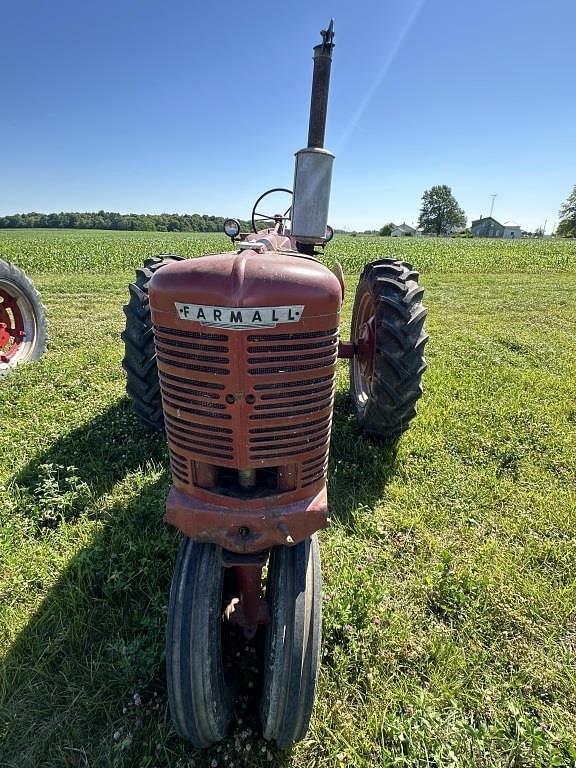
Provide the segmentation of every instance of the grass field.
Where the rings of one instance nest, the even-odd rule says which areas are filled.
[[[380,255],[398,254],[421,268],[429,310],[426,387],[415,424],[394,451],[360,435],[349,413],[346,364],[340,363],[329,480],[333,524],[321,537],[324,579],[324,631],[321,679],[309,737],[290,752],[279,752],[256,736],[249,698],[233,736],[209,753],[196,753],[176,739],[167,716],[163,652],[166,600],[179,537],[160,522],[169,481],[163,437],[147,435],[135,422],[123,394],[120,338],[127,281],[144,256],[166,251],[194,254],[226,247],[224,237],[127,233],[0,232],[0,254],[31,271],[49,311],[51,346],[42,362],[19,370],[2,383],[0,550],[0,764],[1,768],[87,767],[282,766],[294,768],[345,766],[576,766],[576,243],[336,238],[328,257],[342,261],[347,275],[344,333],[348,327],[355,285],[362,263]]]

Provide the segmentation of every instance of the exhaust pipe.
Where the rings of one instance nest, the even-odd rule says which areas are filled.
[[[306,244],[317,244],[325,242],[334,155],[323,147],[324,143],[334,35],[332,19],[327,29],[321,31],[322,43],[314,47],[314,67],[311,98],[308,139],[308,146],[296,152],[291,235],[299,242]]]

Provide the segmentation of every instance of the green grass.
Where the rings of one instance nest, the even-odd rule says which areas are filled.
[[[393,250],[422,267],[429,313],[428,370],[418,418],[394,451],[360,435],[349,413],[346,363],[340,363],[330,472],[331,528],[321,534],[324,580],[324,631],[321,679],[309,737],[287,754],[268,747],[253,731],[252,713],[241,711],[243,721],[228,742],[204,754],[189,749],[173,734],[167,713],[163,659],[165,612],[178,536],[160,522],[169,481],[163,437],[150,437],[137,425],[123,396],[120,333],[130,265],[161,249],[197,253],[225,241],[204,237],[51,233],[0,233],[0,254],[31,268],[49,311],[51,347],[43,360],[3,380],[0,563],[0,767],[115,766],[323,766],[576,766],[576,403],[576,333],[574,245],[568,242],[402,241],[350,238],[335,241],[330,254],[357,271],[361,262]],[[344,326],[348,325],[357,274],[348,274]],[[77,260],[82,246],[92,268]]]

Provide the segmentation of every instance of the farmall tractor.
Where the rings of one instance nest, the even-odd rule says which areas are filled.
[[[169,255],[148,260],[131,287],[126,313],[124,365],[135,410],[147,426],[166,430],[172,474],[165,519],[183,533],[170,592],[166,652],[169,703],[176,732],[198,747],[206,747],[226,736],[235,714],[235,669],[225,662],[227,649],[238,638],[262,637],[260,719],[264,738],[284,747],[303,738],[309,725],[319,665],[321,633],[321,572],[317,531],[327,526],[328,508],[326,483],[337,359],[350,359],[351,401],[361,428],[374,435],[393,440],[408,427],[414,415],[424,368],[425,316],[417,273],[405,262],[386,258],[366,266],[357,289],[350,342],[340,340],[339,328],[344,286],[342,277],[321,264],[317,253],[331,236],[327,221],[333,155],[323,148],[333,41],[332,22],[315,48],[308,146],[296,153],[293,200],[285,213],[260,212],[267,194],[259,198],[252,212],[253,232],[242,234],[235,219],[224,223],[235,250],[188,260]]]
[[[47,338],[47,330],[46,313],[39,294],[30,278],[19,267],[0,259],[0,379],[17,365],[38,360],[46,350]]]

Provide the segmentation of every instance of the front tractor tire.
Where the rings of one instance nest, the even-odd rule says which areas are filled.
[[[263,688],[260,709],[263,739],[275,741],[278,747],[286,748],[304,738],[308,729],[313,706],[320,661],[321,629],[321,568],[318,538],[314,535],[292,547],[280,546],[272,550],[269,563],[266,595],[271,617],[266,629]]]
[[[224,659],[224,635],[233,630],[224,619],[226,606],[229,598],[225,569],[222,562],[221,549],[213,544],[194,542],[185,536],[181,543],[171,585],[166,640],[166,663],[168,698],[172,721],[178,735],[198,748],[206,748],[223,739],[227,734],[234,715],[234,684],[226,675]]]
[[[427,311],[422,303],[424,289],[418,285],[419,274],[408,263],[388,257],[365,266],[357,287],[352,320],[352,340],[355,346],[355,354],[350,363],[350,388],[353,407],[359,425],[365,432],[381,438],[394,439],[407,430],[416,413],[416,403],[422,393],[421,378],[426,366],[424,350],[428,337],[423,327]]]
[[[152,431],[162,431],[164,424],[161,397],[148,292],[151,279],[156,272],[167,264],[182,260],[181,256],[168,254],[147,259],[143,267],[136,270],[136,281],[129,285],[130,298],[124,309],[126,324],[122,336],[125,346],[125,352],[122,364],[127,376],[126,391],[132,401],[133,410],[143,426]]]

